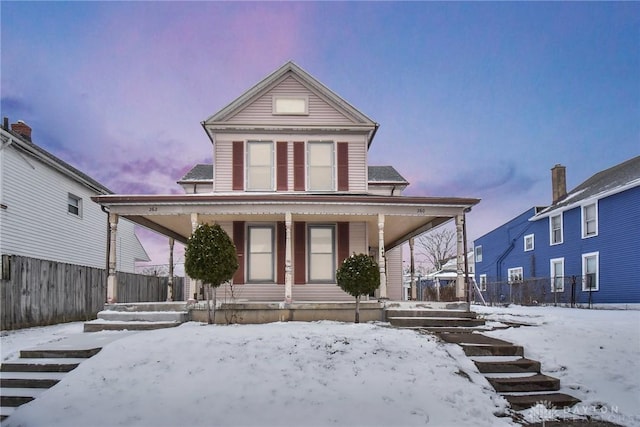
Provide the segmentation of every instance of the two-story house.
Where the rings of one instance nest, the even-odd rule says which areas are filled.
[[[476,281],[485,292],[496,291],[505,297],[509,292],[509,285],[527,282],[538,287],[535,299],[540,302],[552,302],[590,304],[640,304],[640,243],[640,155],[595,174],[567,194],[566,187],[566,171],[564,166],[556,165],[552,170],[553,203],[546,207],[533,207],[474,241],[475,255]]]
[[[401,195],[408,182],[391,166],[368,166],[368,151],[375,137],[378,125],[294,63],[287,62],[221,110],[201,123],[212,144],[213,164],[197,165],[179,181],[187,193],[183,195],[111,195],[96,197],[98,202],[110,209],[113,226],[121,216],[184,243],[200,223],[218,222],[235,242],[240,264],[232,283],[243,299],[254,301],[335,301],[352,299],[336,285],[335,272],[340,263],[352,253],[370,253],[380,264],[381,282],[376,297],[402,300],[402,244],[412,237],[455,218],[461,238],[464,212],[480,201],[474,198],[410,197]],[[116,300],[114,281],[116,275],[110,274],[109,300]],[[186,295],[193,296],[197,290],[194,282],[188,281]],[[460,246],[460,259],[463,266],[463,250]],[[460,297],[464,297],[461,278]]]
[[[6,117],[0,132],[0,251],[3,260],[12,255],[104,269],[107,261],[107,254],[104,243],[108,233],[108,216],[101,206],[90,199],[95,196],[113,193],[109,189],[85,174],[32,142],[32,128],[20,121],[10,126]],[[122,221],[113,248],[118,255],[118,271],[134,273],[135,261],[149,261],[148,257],[135,233],[134,224],[129,221]]]

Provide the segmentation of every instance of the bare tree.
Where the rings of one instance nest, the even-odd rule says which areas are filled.
[[[427,263],[431,265],[435,271],[440,270],[447,260],[456,254],[456,231],[451,228],[447,228],[443,227],[438,229],[429,231],[421,235],[416,238],[416,252],[427,260]]]

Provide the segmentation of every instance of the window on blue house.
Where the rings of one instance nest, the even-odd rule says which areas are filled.
[[[551,283],[551,292],[564,292],[564,258],[550,259]]]
[[[476,246],[475,249],[475,257],[474,261],[477,262],[482,262],[482,246]]]
[[[582,264],[583,282],[582,291],[599,291],[599,252],[593,252],[593,253],[582,254]]]
[[[561,214],[550,217],[550,244],[552,245],[559,244],[563,243],[563,233],[562,214]]]
[[[582,237],[585,238],[596,236],[598,232],[597,204],[598,203],[593,203],[582,207]]]
[[[532,251],[534,248],[534,234],[531,234],[524,236],[524,251]]]
[[[523,280],[523,268],[521,267],[514,267],[516,268],[512,268],[508,269],[508,283],[510,284],[521,283]]]
[[[481,274],[479,277],[479,282],[480,280],[479,287],[481,291],[486,291],[487,289],[487,275],[485,274]]]

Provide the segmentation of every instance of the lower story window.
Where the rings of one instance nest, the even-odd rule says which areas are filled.
[[[522,282],[523,278],[523,268],[521,267],[515,267],[517,268],[512,268],[508,269],[508,282],[509,284],[518,283]]]
[[[550,260],[551,278],[551,292],[564,292],[564,258],[558,258]]]
[[[487,289],[487,275],[485,274],[481,274],[479,277],[479,282],[480,280],[479,287],[481,291],[486,291]]]
[[[247,270],[249,282],[274,282],[274,228],[271,226],[248,226],[248,255]]]
[[[593,252],[593,253],[582,254],[582,264],[583,282],[582,291],[595,291],[599,290],[599,252]]]
[[[308,228],[308,262],[309,268],[308,273],[310,282],[335,282],[336,256],[335,227],[332,225],[310,225]]]

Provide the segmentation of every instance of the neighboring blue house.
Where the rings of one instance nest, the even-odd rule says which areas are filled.
[[[640,155],[594,175],[567,194],[566,189],[566,174],[564,166],[556,165],[552,170],[553,203],[547,207],[532,207],[508,222],[474,241],[475,259],[475,278],[486,300],[494,302],[544,303],[613,304],[640,304]]]

